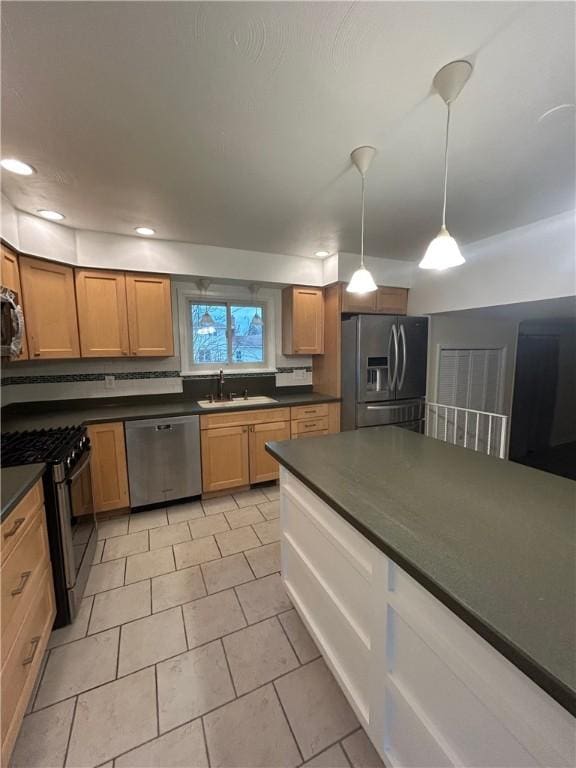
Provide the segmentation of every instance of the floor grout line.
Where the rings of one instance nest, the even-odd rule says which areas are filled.
[[[219,640],[225,660],[235,697],[234,700],[238,700],[238,693],[236,685],[232,672],[222,637],[220,637]]]
[[[300,762],[303,763],[304,761],[304,757],[299,743],[294,732],[291,724],[286,712],[280,696],[275,684],[276,679],[271,682],[272,686],[280,707],[293,739],[301,759]]]
[[[204,720],[204,716],[201,716],[200,718],[203,737],[208,766],[208,768],[211,768],[212,763],[209,749]]]
[[[198,650],[218,641],[222,641],[224,638],[242,631],[253,627],[277,617],[277,614],[265,618],[253,623],[239,629],[233,630],[225,634],[202,643],[187,650],[176,653],[135,670],[132,670],[126,674],[77,692],[60,700],[52,702],[43,707],[37,709],[29,714],[43,711],[55,705],[79,696],[88,693],[115,682],[126,678],[150,668],[155,667],[162,663],[170,661],[184,653]],[[318,660],[319,657],[316,658],[300,665],[260,685],[246,693],[237,695],[236,699],[246,695],[267,685]],[[119,625],[119,627],[139,621],[141,619],[136,619],[125,623],[124,625]],[[109,631],[117,627],[113,627],[108,630],[103,630],[103,632]],[[174,608],[170,608],[165,611],[174,610]],[[94,633],[98,635],[103,633]],[[89,637],[94,637],[94,634]],[[218,706],[213,709],[218,709]]]
[[[70,747],[71,738],[74,726],[75,721],[78,702],[78,696],[76,696],[75,699],[71,721],[68,735],[64,757],[62,764],[64,766],[66,766],[69,751]]]

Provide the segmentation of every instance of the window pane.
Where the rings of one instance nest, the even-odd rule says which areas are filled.
[[[264,324],[262,306],[241,306],[231,305],[232,341],[232,363],[264,363]]]
[[[227,314],[225,305],[191,303],[192,342],[194,364],[228,363],[227,336]]]

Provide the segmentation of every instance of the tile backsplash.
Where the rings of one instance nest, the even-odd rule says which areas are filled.
[[[198,382],[200,389],[212,389],[205,383],[216,379],[214,375],[204,375],[181,377],[179,370],[165,368],[166,361],[153,361],[155,370],[134,370],[134,362],[143,365],[141,361],[100,361],[100,370],[97,370],[97,361],[86,361],[90,370],[78,374],[78,366],[70,362],[52,363],[41,369],[37,367],[11,366],[2,369],[1,392],[2,405],[18,402],[29,402],[41,400],[58,400],[72,398],[96,398],[154,394],[182,393],[184,382]],[[250,391],[255,386],[261,387],[261,380],[267,380],[269,389],[288,387],[309,387],[312,383],[312,370],[309,366],[291,368],[283,367],[266,374],[228,374],[225,379],[243,390],[242,381],[246,380],[246,386]],[[68,372],[73,365],[75,372]],[[64,371],[56,372],[58,368],[64,368]]]

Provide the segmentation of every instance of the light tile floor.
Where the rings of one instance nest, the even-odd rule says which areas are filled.
[[[50,768],[101,766],[105,768],[289,768],[302,765],[320,768],[379,768],[383,766],[283,589],[280,577],[279,506],[277,486],[268,486],[202,503],[193,502],[104,521],[99,525],[99,546],[76,624],[53,632],[43,671],[13,755],[11,766]]]

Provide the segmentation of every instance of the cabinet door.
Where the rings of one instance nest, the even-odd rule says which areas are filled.
[[[290,422],[283,421],[264,424],[251,425],[249,436],[250,472],[250,483],[257,483],[274,480],[279,477],[279,467],[277,461],[265,451],[265,444],[270,441],[290,440]]]
[[[22,304],[22,294],[19,267],[17,254],[2,244],[1,247],[1,269],[0,284],[4,287],[8,288],[16,294],[19,304]],[[26,335],[25,331],[22,341],[22,348],[17,360],[26,360],[29,356]]]
[[[201,434],[202,472],[202,489],[204,493],[217,491],[249,484],[249,460],[248,427],[243,426],[230,427],[204,430]]]
[[[96,424],[88,427],[88,434],[90,438],[92,450],[91,466],[92,488],[95,512],[102,512],[125,508],[129,506],[128,480],[124,431],[124,426],[122,422]]]
[[[323,354],[324,348],[324,304],[323,289],[318,288],[291,286],[283,291],[283,353],[291,355],[301,354],[308,355]]]
[[[20,263],[24,315],[27,326],[27,333],[31,359],[52,358],[76,358],[80,356],[73,269],[60,264],[22,256]]]
[[[405,288],[386,287],[380,286],[376,292],[377,312],[385,314],[405,315],[407,310],[408,290]]]
[[[125,276],[123,272],[117,272],[93,270],[75,270],[75,277],[81,352],[83,357],[117,357],[129,355],[128,324]]]
[[[341,310],[344,314],[345,312],[364,313],[371,313],[376,312],[377,302],[377,291],[364,294],[359,294],[349,293],[346,289],[346,284],[341,284],[342,300]]]
[[[170,278],[165,276],[140,274],[126,274],[126,287],[128,311],[128,320],[130,344],[130,354],[136,356],[173,356],[173,327],[171,301]]]

